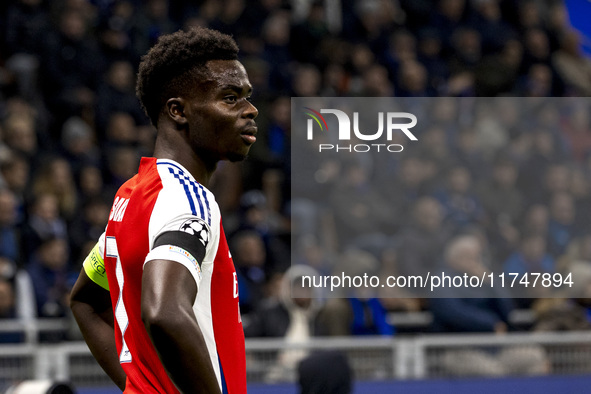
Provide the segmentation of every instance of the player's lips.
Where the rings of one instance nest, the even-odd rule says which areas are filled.
[[[245,142],[249,144],[253,144],[256,140],[256,135],[258,131],[257,127],[255,126],[247,126],[246,128],[242,129],[241,134],[240,132],[241,137]]]

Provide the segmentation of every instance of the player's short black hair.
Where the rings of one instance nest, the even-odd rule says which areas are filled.
[[[186,31],[180,31],[160,37],[157,42],[142,59],[139,68],[136,90],[136,94],[152,123],[156,126],[161,109],[169,98],[178,96],[191,97],[196,93],[196,85],[207,72],[205,65],[208,60],[236,60],[238,56],[238,46],[232,37],[215,30],[199,27]]]

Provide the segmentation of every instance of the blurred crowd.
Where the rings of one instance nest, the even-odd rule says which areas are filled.
[[[316,164],[323,170],[311,175],[335,187],[325,207],[307,203],[291,204],[290,97],[333,96],[460,97],[483,96],[588,96],[591,92],[591,61],[580,52],[580,35],[570,27],[564,2],[557,0],[205,0],[190,2],[178,0],[9,0],[0,3],[0,317],[20,317],[15,276],[26,271],[34,292],[35,316],[67,318],[67,295],[86,255],[105,228],[115,190],[136,172],[141,156],[151,156],[155,133],[134,95],[135,75],[140,58],[162,34],[193,26],[208,26],[233,35],[241,48],[240,56],[254,87],[253,101],[259,110],[259,137],[247,161],[240,164],[220,163],[211,187],[220,205],[239,277],[241,306],[247,335],[301,338],[318,333],[339,335],[392,334],[396,329],[385,320],[389,311],[448,310],[460,310],[470,317],[469,306],[435,305],[413,298],[361,299],[320,304],[305,294],[291,299],[285,289],[302,272],[290,268],[292,258],[316,267],[315,261],[349,260],[386,269],[418,269],[423,260],[448,260],[469,255],[451,248],[479,248],[474,259],[502,270],[505,265],[513,270],[535,268],[551,272],[569,269],[569,262],[591,262],[591,230],[587,216],[591,210],[591,126],[588,102],[576,102],[571,111],[554,111],[551,103],[525,118],[510,102],[498,102],[500,117],[482,115],[461,130],[453,127],[459,112],[455,101],[443,101],[434,111],[438,122],[420,135],[423,153],[398,155],[390,165],[387,194],[368,197],[366,184],[375,181],[370,164],[300,163],[297,174],[306,174]],[[354,223],[360,234],[368,233],[351,215],[374,215],[382,234],[381,241],[343,238],[339,231]],[[498,312],[482,321],[481,331],[507,331],[507,306],[492,306],[485,298],[479,303]],[[297,253],[291,256],[290,218],[292,214],[315,219],[295,246]],[[436,319],[438,330],[463,331],[452,323],[466,317]],[[362,201],[374,203],[351,212],[339,208]],[[348,244],[357,248],[342,256]],[[532,307],[532,301],[522,301],[520,307]],[[588,264],[579,264],[577,269],[588,270]]]

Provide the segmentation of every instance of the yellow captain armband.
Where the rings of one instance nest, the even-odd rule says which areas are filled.
[[[94,282],[100,286],[108,291],[109,287],[103,258],[100,253],[99,244],[97,243],[83,262],[83,266],[86,273],[89,278]]]

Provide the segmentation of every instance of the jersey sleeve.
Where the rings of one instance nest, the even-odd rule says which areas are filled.
[[[159,230],[153,237],[153,245],[151,250],[146,257],[144,264],[149,261],[158,259],[174,261],[183,265],[190,271],[198,286],[201,280],[201,267],[210,243],[211,233],[211,229],[207,222],[198,216],[188,215],[182,215],[170,221]]]
[[[103,233],[96,244],[83,262],[83,267],[87,275],[92,281],[106,290],[109,291],[109,286],[106,273],[104,261],[104,250],[105,234]]]

